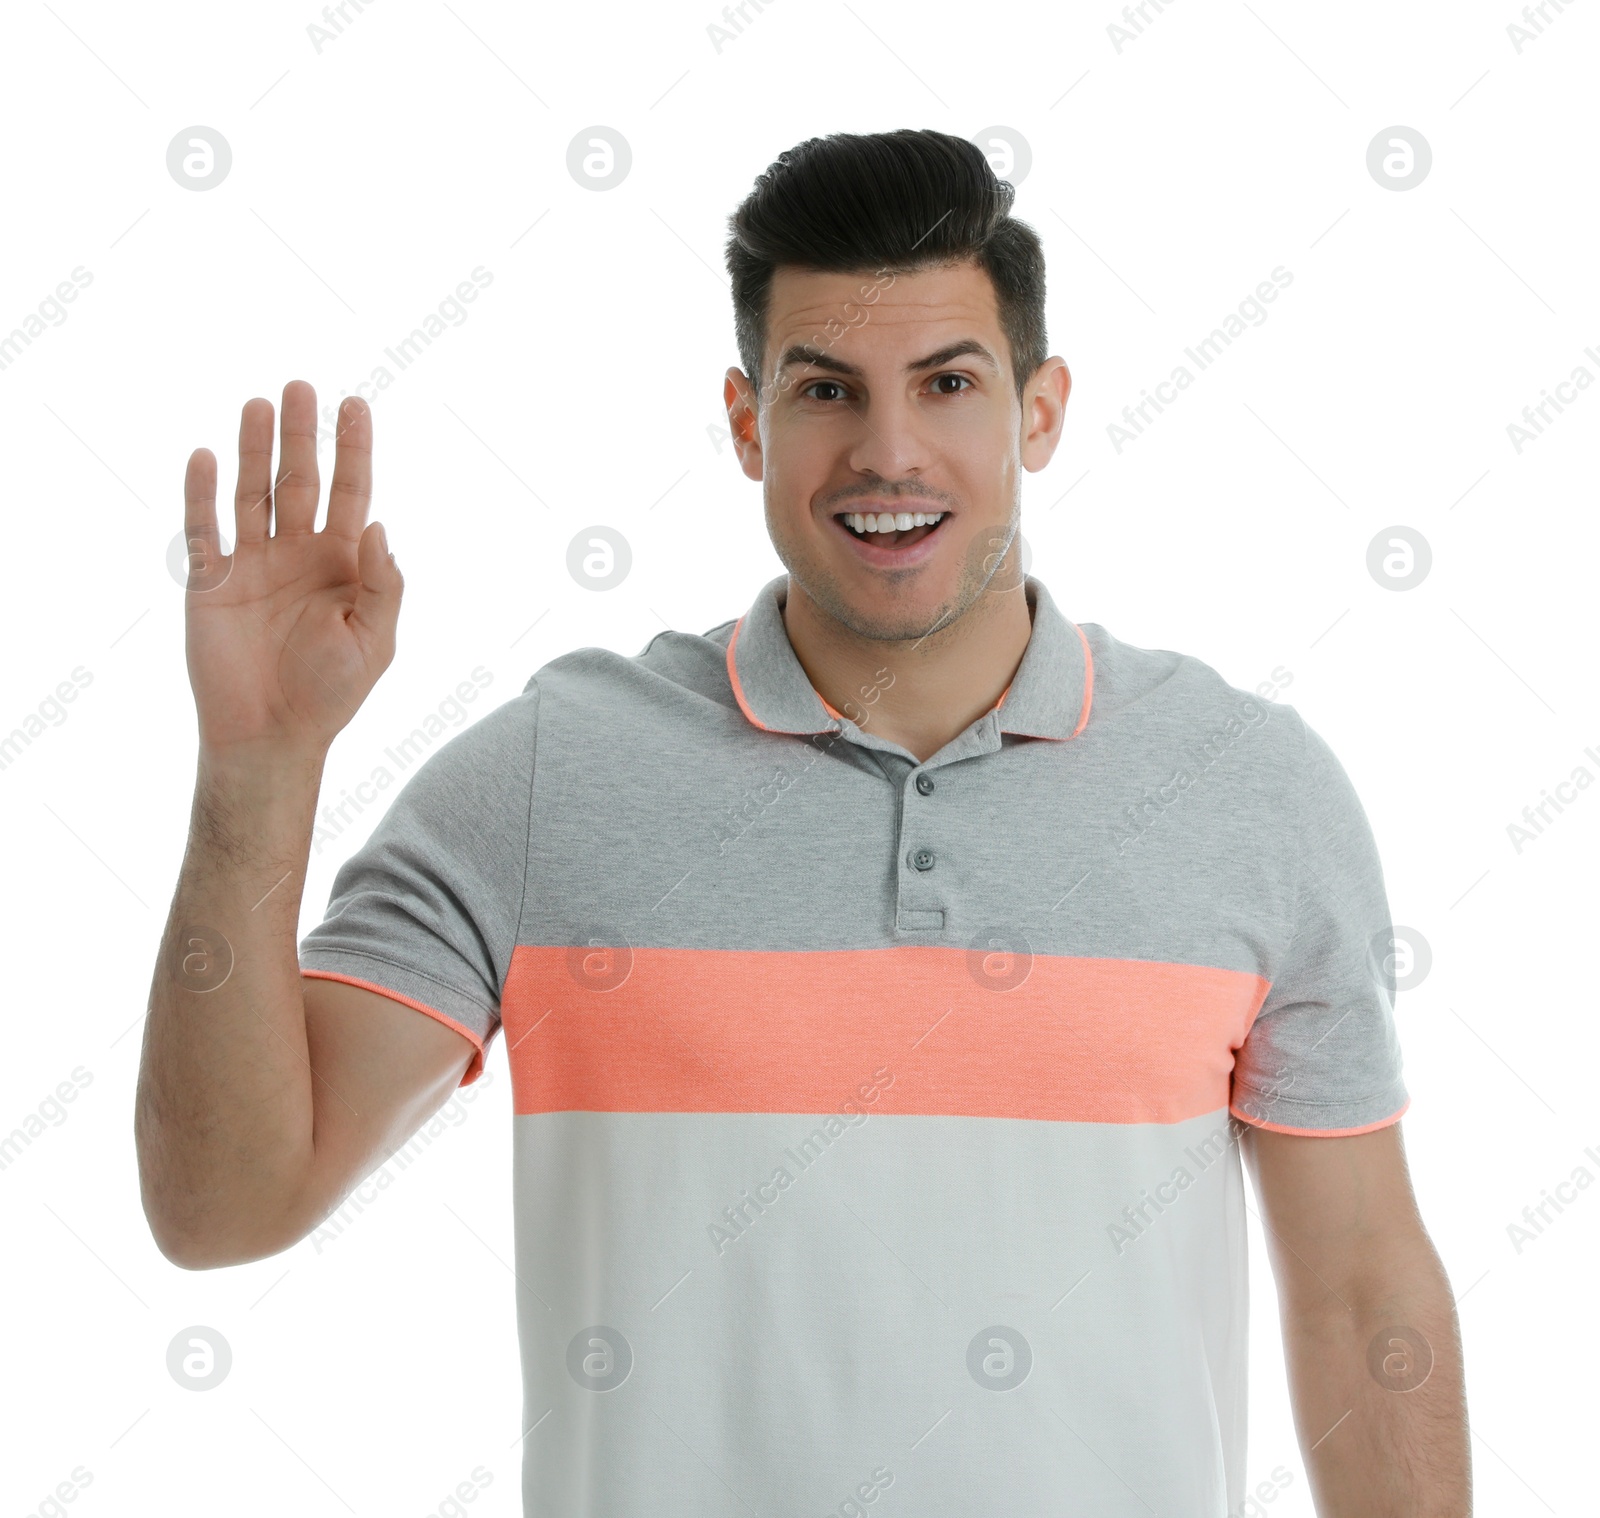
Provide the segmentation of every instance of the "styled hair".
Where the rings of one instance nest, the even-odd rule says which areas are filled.
[[[1044,312],[1045,278],[1042,246],[1031,226],[1009,215],[1016,191],[1010,182],[996,178],[983,152],[970,141],[931,129],[902,129],[877,135],[837,134],[809,139],[781,154],[756,180],[751,192],[729,219],[731,234],[726,248],[741,365],[760,395],[772,277],[781,265],[826,272],[869,271],[883,276],[975,260],[992,282],[1019,397],[1048,354]]]

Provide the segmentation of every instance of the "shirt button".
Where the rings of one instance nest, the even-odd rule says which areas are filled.
[[[935,783],[932,777],[925,772],[916,775],[915,785],[918,792],[924,796],[932,794],[935,789]]]
[[[908,861],[914,869],[925,872],[933,868],[936,861],[934,851],[924,848],[913,851],[908,857]]]

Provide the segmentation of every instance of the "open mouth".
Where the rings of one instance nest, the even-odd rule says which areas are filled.
[[[907,548],[934,534],[947,513],[941,512],[924,513],[920,512],[837,513],[835,518],[853,538],[876,547],[894,550]]]

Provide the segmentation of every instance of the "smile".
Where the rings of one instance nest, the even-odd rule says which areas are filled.
[[[839,513],[833,518],[856,541],[881,550],[902,551],[922,542],[934,533],[945,516],[944,512],[883,512]]]

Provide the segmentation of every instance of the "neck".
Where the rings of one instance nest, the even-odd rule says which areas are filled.
[[[884,640],[862,637],[825,612],[791,578],[782,614],[790,642],[814,689],[832,706],[867,731],[903,747],[922,763],[995,705],[1015,674],[1032,634],[1032,610],[1018,576],[1016,590],[986,592],[951,625],[916,640]]]

